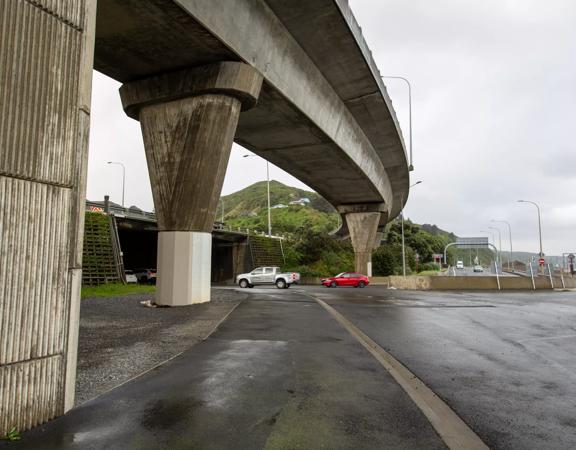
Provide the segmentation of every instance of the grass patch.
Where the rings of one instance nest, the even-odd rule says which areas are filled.
[[[134,294],[148,294],[155,293],[156,287],[155,285],[136,284],[127,284],[127,285],[113,283],[115,284],[107,284],[96,286],[82,286],[81,293],[81,298],[94,297],[116,297]]]
[[[428,271],[423,271],[416,274],[418,276],[432,276],[437,275],[441,272],[437,270],[426,270]]]

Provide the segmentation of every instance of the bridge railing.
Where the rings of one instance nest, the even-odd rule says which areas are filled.
[[[106,213],[111,214],[118,218],[125,218],[150,222],[157,222],[156,215],[152,212],[143,211],[137,208],[127,208],[111,203],[106,204],[105,202],[86,201],[86,205],[85,210],[91,212]],[[249,235],[267,236],[267,233],[263,231],[253,229],[237,227],[233,227],[222,222],[214,222],[213,231],[222,231],[250,236]],[[273,239],[285,239],[290,236],[283,234],[269,236]]]

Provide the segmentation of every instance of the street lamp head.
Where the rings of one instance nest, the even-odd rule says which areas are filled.
[[[517,202],[527,202],[524,200],[517,200]]]

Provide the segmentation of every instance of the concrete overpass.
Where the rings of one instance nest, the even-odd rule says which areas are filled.
[[[0,435],[13,426],[24,430],[62,413],[73,405],[82,262],[82,238],[90,111],[92,67],[124,83],[121,95],[126,113],[141,122],[160,232],[158,302],[174,305],[209,301],[210,232],[233,139],[276,164],[317,190],[344,214],[357,256],[357,270],[368,273],[379,227],[398,214],[408,193],[408,170],[403,142],[391,104],[371,55],[345,0],[98,0],[5,0],[0,3],[0,20],[4,25],[0,39],[0,287],[0,387]]]

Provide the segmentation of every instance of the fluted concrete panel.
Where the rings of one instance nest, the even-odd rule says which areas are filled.
[[[82,33],[48,12],[24,0],[1,0],[0,5],[0,20],[2,35],[0,52],[0,174],[27,179],[32,179],[71,187],[77,175],[75,171],[76,164],[78,116],[77,111],[77,101],[82,40]],[[78,1],[55,0],[45,2],[63,13],[79,15],[75,12],[84,2]]]
[[[232,97],[209,94],[145,107],[139,112],[149,170],[159,231],[194,231],[211,232],[241,107],[240,101]]]
[[[70,189],[0,176],[0,272],[0,316],[4,318],[0,330],[0,364],[6,364],[53,355],[63,351],[65,338],[64,325],[67,312],[67,276],[69,245],[62,237],[68,234],[70,226],[68,211],[70,206]]]
[[[35,426],[60,414],[62,406],[63,376],[63,358],[61,354],[49,357],[0,367],[0,430],[8,430],[12,427],[16,427],[21,430]]]
[[[85,14],[85,0],[24,0],[59,19],[69,25],[80,30],[83,29]]]
[[[82,227],[89,126],[91,81],[96,5],[95,0],[0,0],[0,400],[0,436],[13,427],[22,430],[41,423],[63,413],[73,401],[78,318],[81,273]]]

